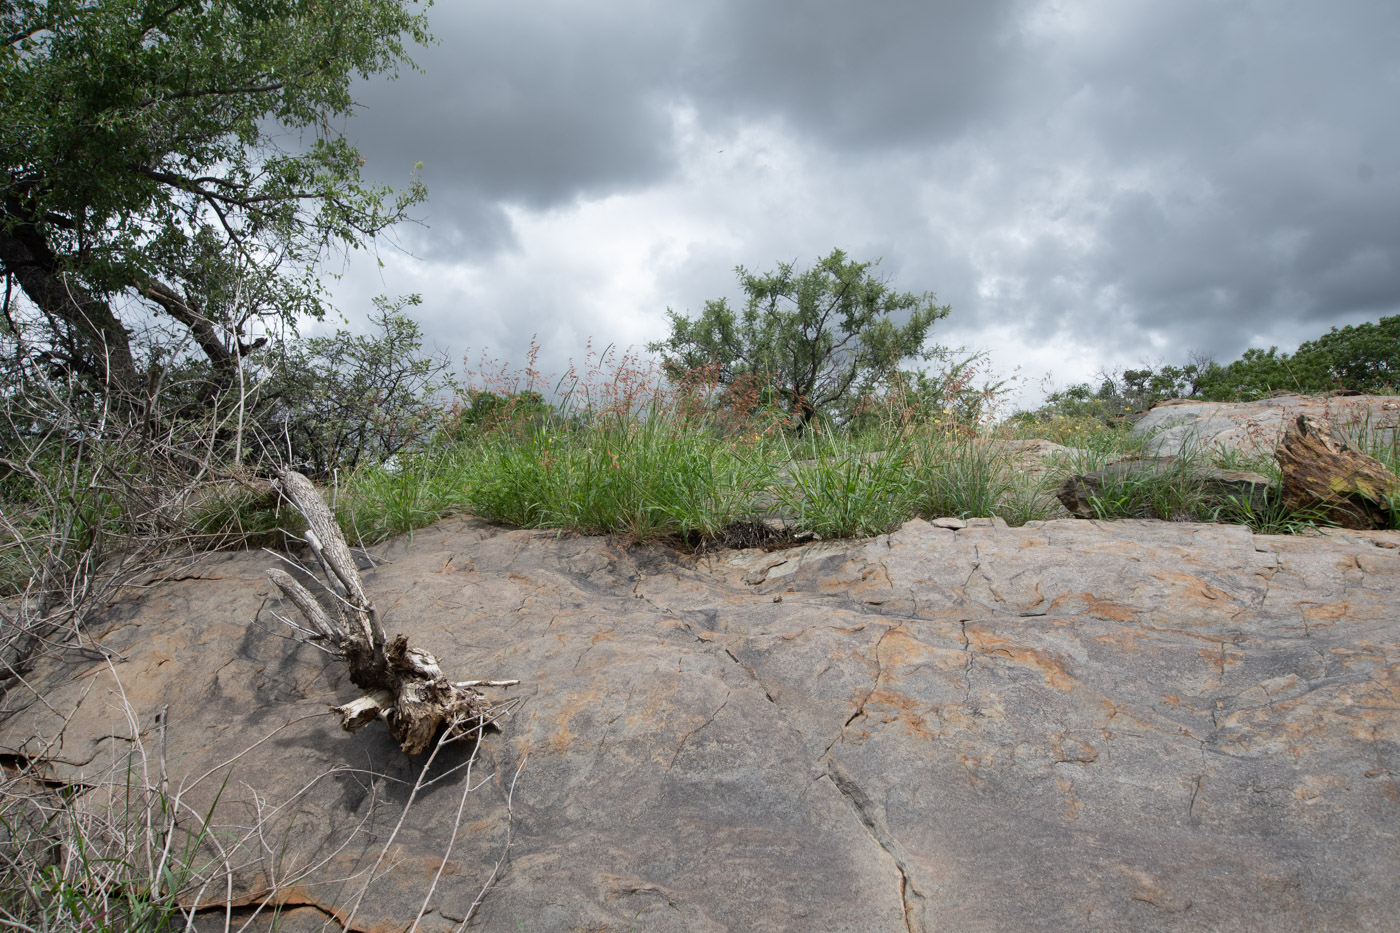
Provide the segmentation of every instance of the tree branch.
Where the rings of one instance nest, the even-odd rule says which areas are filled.
[[[186,327],[211,363],[221,372],[226,374],[232,371],[235,362],[231,352],[217,334],[211,321],[182,298],[174,288],[155,279],[137,284],[138,291],[144,296],[159,305],[173,318]]]
[[[137,109],[144,109],[171,101],[196,99],[208,97],[218,97],[248,95],[267,93],[284,89],[286,85],[285,82],[277,81],[269,84],[227,88],[210,88],[175,92],[146,99],[137,105]]]
[[[4,44],[9,45],[14,45],[37,34],[50,28],[49,24],[45,22],[36,25],[32,27],[10,35],[5,38]]]
[[[131,168],[134,172],[171,187],[197,196],[212,204],[218,203],[241,208],[249,208],[261,203],[301,200],[312,200],[322,198],[325,194],[318,192],[293,192],[283,195],[262,195],[241,197],[219,193],[200,186],[195,179],[134,164]],[[219,182],[232,187],[240,187],[236,183],[224,181]]]

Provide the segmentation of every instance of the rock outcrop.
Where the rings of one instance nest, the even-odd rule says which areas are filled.
[[[1263,538],[1242,527],[1144,521],[1052,521],[1010,530],[998,521],[910,522],[888,537],[699,556],[455,519],[387,544],[363,577],[387,625],[471,676],[522,681],[514,716],[482,740],[473,764],[462,742],[441,749],[421,782],[422,759],[404,755],[378,724],[347,736],[325,707],[357,694],[338,664],[288,637],[274,615],[290,613],[264,576],[265,554],[222,554],[112,606],[100,634],[108,660],[85,653],[39,665],[0,729],[5,754],[44,756],[50,779],[70,783],[86,806],[101,805],[101,775],[123,769],[136,740],[196,824],[207,815],[234,875],[203,890],[209,928],[222,928],[230,889],[236,926],[275,884],[282,930],[312,929],[325,922],[371,931],[453,929],[496,873],[469,930],[1135,930],[1391,930],[1400,911],[1400,552],[1394,531]]]
[[[1394,427],[1400,420],[1400,398],[1384,396],[1350,396],[1326,398],[1296,395],[1280,396],[1253,402],[1212,402],[1176,399],[1158,403],[1134,425],[1133,431],[1151,437],[1147,452],[1155,457],[1179,455],[1201,447],[1219,447],[1268,458],[1281,440],[1287,423],[1299,415],[1327,418],[1344,429],[1364,424]]]

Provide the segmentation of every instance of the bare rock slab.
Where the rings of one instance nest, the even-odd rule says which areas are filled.
[[[1198,449],[1222,448],[1250,456],[1269,458],[1282,437],[1287,424],[1300,415],[1327,418],[1339,426],[1349,426],[1353,432],[1361,428],[1394,430],[1400,419],[1400,399],[1387,396],[1349,396],[1328,398],[1287,394],[1251,402],[1213,402],[1177,399],[1160,402],[1135,423],[1133,432],[1150,438],[1146,452],[1159,457],[1180,455]]]
[[[459,744],[443,749],[427,774],[375,725],[346,736],[325,708],[356,691],[323,654],[288,640],[273,614],[288,612],[264,577],[261,555],[226,555],[113,606],[103,635],[111,661],[76,655],[47,663],[31,680],[37,695],[10,697],[0,743],[9,754],[44,754],[55,778],[94,786],[135,747],[161,751],[171,784],[230,841],[234,900],[244,917],[271,895],[289,921],[380,931],[453,929],[501,866],[468,929],[621,930],[1387,930],[1400,909],[1400,640],[1400,533],[1343,531],[1310,538],[1262,537],[1236,526],[1059,520],[1013,529],[988,521],[953,529],[916,520],[879,539],[693,556],[454,519],[381,548],[382,565],[363,574],[387,627],[477,677],[522,680],[519,706],[500,734],[484,737],[474,761]],[[224,882],[203,892],[210,929],[223,926]]]

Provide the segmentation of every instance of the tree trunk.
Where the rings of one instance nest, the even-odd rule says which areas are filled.
[[[64,363],[99,386],[105,395],[120,401],[134,399],[141,382],[131,348],[129,333],[116,317],[106,301],[90,294],[72,275],[66,274],[42,235],[33,225],[19,222],[7,229],[0,225],[0,269],[14,277],[26,295],[55,326],[54,342],[65,358]],[[15,216],[7,204],[6,215],[12,220]]]
[[[816,413],[816,409],[811,403],[808,396],[792,392],[790,410],[794,419],[793,427],[796,435],[800,437],[804,435]]]

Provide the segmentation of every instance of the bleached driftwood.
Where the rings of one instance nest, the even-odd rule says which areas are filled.
[[[375,608],[366,593],[350,551],[330,511],[306,477],[294,471],[283,471],[274,485],[307,521],[306,541],[325,575],[325,587],[334,600],[334,614],[289,574],[277,567],[268,571],[270,579],[303,616],[310,628],[302,631],[309,637],[328,644],[331,651],[346,662],[352,682],[365,691],[364,696],[331,709],[340,715],[343,728],[352,733],[371,721],[383,720],[405,753],[419,754],[430,746],[441,728],[453,734],[465,734],[495,722],[498,711],[475,686],[506,687],[519,681],[448,681],[434,655],[408,646],[405,635],[387,639]]]

